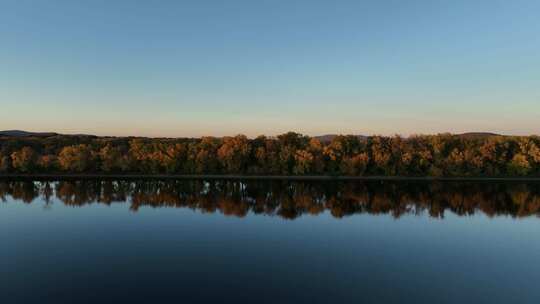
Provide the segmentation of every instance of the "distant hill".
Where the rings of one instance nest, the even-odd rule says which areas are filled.
[[[502,136],[499,134],[487,132],[466,132],[468,133],[456,134],[456,136],[457,136],[469,139],[481,139],[489,137],[498,136]]]
[[[19,130],[6,130],[4,131],[0,131],[0,136],[19,137],[48,137],[60,135],[58,133],[50,132],[31,132]]]
[[[334,138],[338,136],[337,134],[325,134],[327,135],[315,136],[313,138],[317,139],[322,143],[327,143],[331,142]],[[367,136],[361,135],[353,135],[362,140],[367,139]]]
[[[467,139],[482,139],[495,136],[504,136],[499,134],[487,132],[465,132],[467,133],[457,134],[452,135],[454,136],[461,137]],[[339,135],[336,134],[325,134],[327,135],[316,136],[312,137],[317,139],[322,143],[329,143],[337,136]],[[366,140],[369,136],[359,135],[353,135],[362,140]]]
[[[0,131],[0,137],[41,137],[41,138],[57,136],[83,137],[96,137],[98,136],[86,134],[62,134],[54,132],[32,132],[20,130],[3,130],[5,131]]]
[[[83,134],[61,134],[53,132],[32,132],[20,130],[5,130],[0,132],[0,137],[42,137],[65,136],[81,136],[96,137],[95,135]],[[481,139],[490,137],[495,136],[503,136],[495,133],[485,132],[468,132],[466,133],[458,134],[454,134],[454,136],[462,137],[468,139]],[[312,138],[318,139],[322,143],[330,143],[339,134],[324,134],[326,135],[315,136]],[[365,140],[370,136],[360,135],[352,135],[361,140]]]

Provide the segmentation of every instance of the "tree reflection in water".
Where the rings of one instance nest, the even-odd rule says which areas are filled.
[[[90,204],[110,204],[120,202],[129,202],[131,211],[137,212],[141,207],[164,207],[187,208],[210,213],[219,212],[225,215],[243,217],[249,214],[261,214],[281,217],[287,219],[294,219],[307,214],[316,215],[328,210],[336,218],[364,213],[371,214],[391,214],[395,219],[405,214],[427,214],[435,218],[444,218],[445,212],[449,211],[461,216],[474,214],[479,211],[491,217],[504,215],[513,217],[538,216],[540,212],[540,183],[450,182],[315,182],[281,181],[242,181],[219,180],[210,181],[192,180],[163,181],[157,180],[101,180],[37,181],[3,180],[0,184],[0,200],[5,202],[10,196],[13,200],[31,203],[39,198],[48,204],[59,201],[68,206],[84,206]]]

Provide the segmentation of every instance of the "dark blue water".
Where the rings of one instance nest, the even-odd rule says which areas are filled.
[[[105,181],[26,182],[0,180],[0,254],[0,303],[139,303],[527,303],[538,303],[540,296],[540,188],[539,184],[373,183],[303,183],[297,182]]]

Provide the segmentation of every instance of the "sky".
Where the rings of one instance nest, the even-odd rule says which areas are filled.
[[[244,134],[250,136],[279,134],[294,131],[309,135],[334,134],[429,134],[447,132],[485,131],[519,135],[540,134],[540,1],[536,0],[425,0],[322,1],[312,0],[160,1],[110,0],[0,0],[0,128],[118,136],[130,135],[171,137]]]

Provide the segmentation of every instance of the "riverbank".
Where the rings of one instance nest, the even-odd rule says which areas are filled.
[[[69,179],[164,179],[168,180],[173,179],[201,179],[224,180],[286,180],[341,181],[339,180],[348,181],[375,181],[379,180],[382,181],[529,181],[540,182],[540,177],[431,177],[427,176],[421,177],[391,176],[336,176],[318,175],[302,176],[280,175],[199,175],[157,174],[0,174],[0,179],[27,179],[46,180]]]

